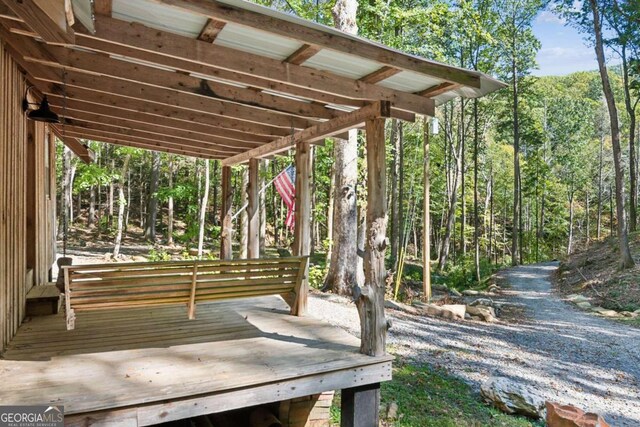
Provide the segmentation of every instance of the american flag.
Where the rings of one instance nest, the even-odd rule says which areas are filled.
[[[278,192],[281,196],[288,209],[285,224],[287,226],[292,230],[294,229],[295,219],[295,175],[296,173],[294,165],[290,165],[277,176],[274,181],[274,184]]]

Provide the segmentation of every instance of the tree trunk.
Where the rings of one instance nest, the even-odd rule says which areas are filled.
[[[124,190],[125,178],[128,174],[128,167],[131,156],[126,154],[118,181],[118,209],[117,228],[115,241],[113,255],[113,259],[118,259],[121,247],[124,224],[124,216],[126,201]]]
[[[357,264],[357,199],[356,195],[357,173],[357,130],[349,130],[348,140],[334,139],[335,186],[331,258],[329,268],[324,285],[324,290],[329,290],[342,295],[351,293],[353,287],[356,283],[356,274],[353,267]],[[332,12],[336,28],[351,34],[357,34],[358,29],[356,21],[356,15],[358,4],[356,0],[337,0]]]
[[[458,191],[462,166],[461,161],[461,155],[462,145],[460,140],[456,149],[456,153],[453,152],[453,147],[451,147],[451,152],[455,159],[455,166],[452,180],[448,210],[444,236],[441,243],[438,266],[438,270],[444,270],[449,253],[453,231],[455,224],[455,215],[458,198]]]
[[[259,228],[259,256],[264,258],[266,251],[266,196],[264,191],[259,193],[259,219],[260,223]],[[265,185],[265,178],[269,160],[260,160],[260,169],[259,186],[258,191],[262,190]]]
[[[114,212],[114,184],[112,179],[109,185],[108,208],[108,230],[113,226]],[[110,169],[111,175],[115,174],[115,160],[112,159]]]
[[[428,302],[431,298],[431,248],[430,223],[431,219],[430,212],[430,150],[429,127],[426,116],[423,123],[423,192],[423,240],[422,244],[423,248],[422,256],[423,266],[423,298]]]
[[[608,108],[610,119],[612,144],[614,163],[616,191],[615,189],[616,201],[618,238],[620,257],[620,261],[619,265],[621,269],[630,268],[635,264],[630,252],[625,218],[624,205],[624,184],[623,177],[624,173],[622,165],[618,113],[612,88],[609,81],[608,72],[605,61],[605,57],[602,38],[602,31],[600,19],[600,12],[596,0],[589,0],[593,16],[593,20],[595,41],[595,47],[603,89]]]
[[[92,228],[95,224],[96,217],[95,216],[96,193],[96,187],[97,186],[93,185],[90,188],[89,207],[88,214],[88,218],[87,222],[89,227]]]
[[[604,139],[604,135],[602,135],[600,141],[599,159],[598,182],[598,194],[597,217],[597,239],[600,240],[601,238],[602,211],[603,203],[602,197],[603,189],[603,153]]]
[[[459,127],[460,131],[460,142],[461,146],[460,153],[460,187],[461,193],[460,197],[461,207],[460,230],[460,246],[463,262],[466,255],[466,240],[465,236],[466,214],[466,199],[465,176],[465,167],[466,163],[465,154],[466,142],[465,119],[465,104],[464,99],[460,99],[460,122]]]
[[[246,207],[240,214],[240,232],[239,241],[240,245],[239,250],[239,259],[247,259],[248,241],[248,223],[249,219]],[[241,172],[242,176],[241,185],[241,192],[240,206],[242,207],[246,205],[248,201],[247,189],[249,184],[249,172],[248,167],[243,167]]]
[[[474,119],[474,255],[475,273],[477,282],[481,283],[480,260],[480,246],[479,242],[480,234],[479,207],[478,181],[479,155],[479,141],[478,118],[478,100],[474,99],[473,109]]]
[[[156,232],[157,206],[157,195],[160,166],[160,154],[154,150],[152,153],[152,169],[149,184],[149,189],[147,215],[144,235],[145,239],[153,243],[155,242]]]
[[[174,200],[171,192],[168,198],[168,212],[167,235],[167,244],[171,247],[174,243],[173,239],[174,207]],[[173,155],[169,155],[169,173],[168,180],[169,190],[173,192],[173,188],[174,162]]]
[[[621,51],[623,74],[623,81],[625,106],[629,119],[629,132],[628,136],[629,146],[630,185],[629,220],[629,228],[632,233],[637,230],[637,185],[636,162],[635,136],[636,124],[636,113],[635,111],[636,105],[632,103],[630,90],[629,73],[629,65],[626,50],[626,45],[623,44]]]
[[[590,215],[589,217],[590,209],[590,194],[588,190],[588,188],[585,193],[585,218],[586,222],[585,229],[586,227],[585,234],[586,236],[585,241],[587,248],[590,242]]]
[[[520,242],[519,243],[521,223],[520,222],[521,203],[520,194],[520,186],[521,182],[520,177],[519,140],[520,140],[519,129],[518,102],[518,84],[517,67],[515,59],[513,57],[512,64],[513,116],[513,126],[514,138],[513,142],[514,154],[514,182],[513,205],[513,216],[511,254],[512,258],[511,263],[514,266],[519,265],[521,261],[518,258]],[[513,50],[515,53],[515,45]]]
[[[215,160],[214,159],[213,163],[212,180],[213,178],[212,188],[213,186],[212,202],[212,206],[211,223],[216,226],[220,225],[219,221],[218,204],[218,195],[219,183],[218,179],[219,173],[219,161]]]
[[[198,258],[201,258],[203,253],[203,249],[205,226],[206,213],[208,202],[210,187],[210,160],[206,159],[204,162],[204,188],[200,205],[199,226],[198,249]]]
[[[400,162],[400,152],[402,148],[399,129],[400,121],[393,118],[391,125],[390,137],[393,148],[393,157],[391,181],[391,249],[390,258],[393,271],[397,271],[397,263],[401,238],[401,221],[400,206],[402,202],[398,189],[398,181],[399,177],[402,172]]]
[[[572,253],[573,230],[574,210],[574,194],[573,185],[571,185],[571,189],[569,191],[569,227],[568,238],[567,251],[567,255],[571,255]]]

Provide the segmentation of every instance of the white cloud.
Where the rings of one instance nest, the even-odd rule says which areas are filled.
[[[565,19],[551,11],[546,10],[543,11],[537,16],[536,21],[539,23],[549,23],[563,25],[567,24]]]

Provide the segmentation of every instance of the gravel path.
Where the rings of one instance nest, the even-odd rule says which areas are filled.
[[[524,317],[518,322],[489,324],[469,321],[443,321],[432,318],[413,316],[391,310],[386,311],[394,321],[389,336],[389,345],[394,352],[421,362],[425,362],[445,368],[468,382],[478,390],[481,383],[491,375],[507,376],[537,389],[545,398],[600,413],[614,426],[640,426],[640,330],[623,325],[579,311],[553,294],[548,276],[557,268],[556,262],[506,269],[500,274],[510,285],[497,300],[520,303],[525,305]],[[310,300],[310,312],[359,336],[359,323],[355,306],[346,299],[330,295],[314,294]]]

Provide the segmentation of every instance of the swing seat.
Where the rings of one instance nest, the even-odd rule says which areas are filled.
[[[146,262],[95,264],[63,267],[65,291],[65,306],[67,329],[74,330],[76,314],[87,311],[180,305],[186,305],[189,319],[195,318],[196,304],[201,302],[272,295],[281,295],[293,310],[308,266],[308,257],[287,257],[287,258],[236,260]]]

